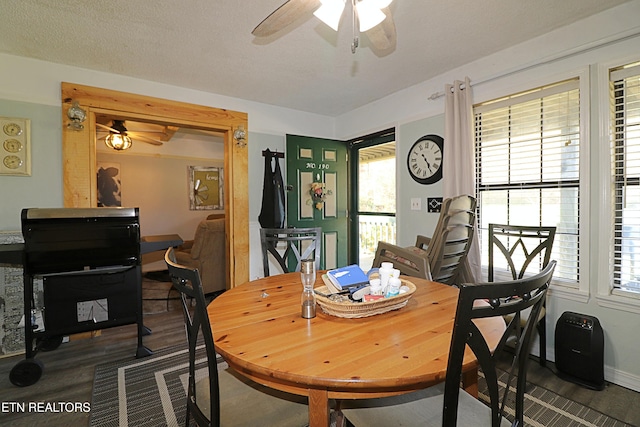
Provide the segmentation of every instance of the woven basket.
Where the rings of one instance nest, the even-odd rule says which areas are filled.
[[[409,288],[408,292],[389,298],[385,298],[373,301],[357,303],[358,302],[335,302],[326,297],[316,294],[316,298],[317,302],[325,313],[338,317],[347,318],[359,318],[371,316],[399,309],[405,306],[412,295],[416,291],[416,286],[411,282],[401,278],[402,285]],[[323,294],[330,293],[326,285],[314,289]]]

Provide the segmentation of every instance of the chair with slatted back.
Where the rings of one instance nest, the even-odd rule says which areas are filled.
[[[549,226],[524,226],[500,224],[489,224],[488,241],[488,281],[493,282],[518,279],[538,272],[544,268],[549,263],[557,227]],[[537,328],[540,339],[540,354],[539,361],[541,366],[546,366],[546,303],[544,303],[537,323]],[[522,318],[523,325],[527,318],[526,313]]]
[[[543,271],[534,276],[506,282],[494,283],[463,284],[459,286],[460,290],[449,352],[445,382],[427,389],[391,397],[363,400],[342,400],[342,412],[355,427],[398,426],[446,427],[463,426],[523,426],[526,374],[536,317],[541,309],[557,262],[551,261]],[[483,318],[513,314],[513,320],[507,327],[498,348],[520,323],[520,313],[531,308],[532,317],[527,322],[514,353],[509,372],[499,372],[497,368],[497,349],[493,354],[475,323]],[[481,370],[486,380],[490,402],[490,407],[460,388],[464,354],[467,346],[472,350],[478,361]],[[514,401],[514,422],[509,422],[506,417],[506,401]],[[503,381],[506,385],[502,391],[499,386]],[[512,385],[515,381],[515,391]]]
[[[229,368],[223,368],[218,366],[213,337],[199,274],[198,270],[177,264],[173,247],[165,252],[165,259],[173,285],[180,292],[188,341],[189,357],[189,373],[186,406],[186,426],[189,427],[191,416],[201,426],[290,426],[301,427],[308,424],[308,407],[306,398],[274,390],[251,381],[242,376],[236,374]],[[204,343],[207,364],[205,377],[198,380],[196,351],[200,342]]]
[[[287,228],[283,229],[263,228],[260,230],[264,275],[266,277],[270,276],[269,255],[273,257],[284,273],[300,270],[301,260],[306,259],[315,259],[316,270],[320,269],[321,242],[322,230],[319,226],[313,228]]]

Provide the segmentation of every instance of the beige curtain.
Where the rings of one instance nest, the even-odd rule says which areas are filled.
[[[467,76],[464,82],[456,80],[453,84],[446,84],[445,89],[445,119],[443,173],[443,197],[447,198],[465,194],[476,196],[475,183],[475,154],[473,132],[473,101],[470,81]],[[481,265],[479,241],[476,227],[474,239],[468,255],[469,272],[471,276],[468,280],[481,281]]]

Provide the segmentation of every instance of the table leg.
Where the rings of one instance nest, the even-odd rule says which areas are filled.
[[[477,398],[478,396],[478,368],[474,368],[469,370],[462,373],[462,388],[466,391],[471,395]]]
[[[329,402],[327,390],[309,389],[309,427],[329,427]]]

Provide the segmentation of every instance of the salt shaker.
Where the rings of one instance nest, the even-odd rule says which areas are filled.
[[[316,317],[316,300],[313,288],[316,279],[315,264],[314,259],[306,259],[301,261],[301,279],[303,286],[303,290],[301,298],[301,316],[308,319]]]

